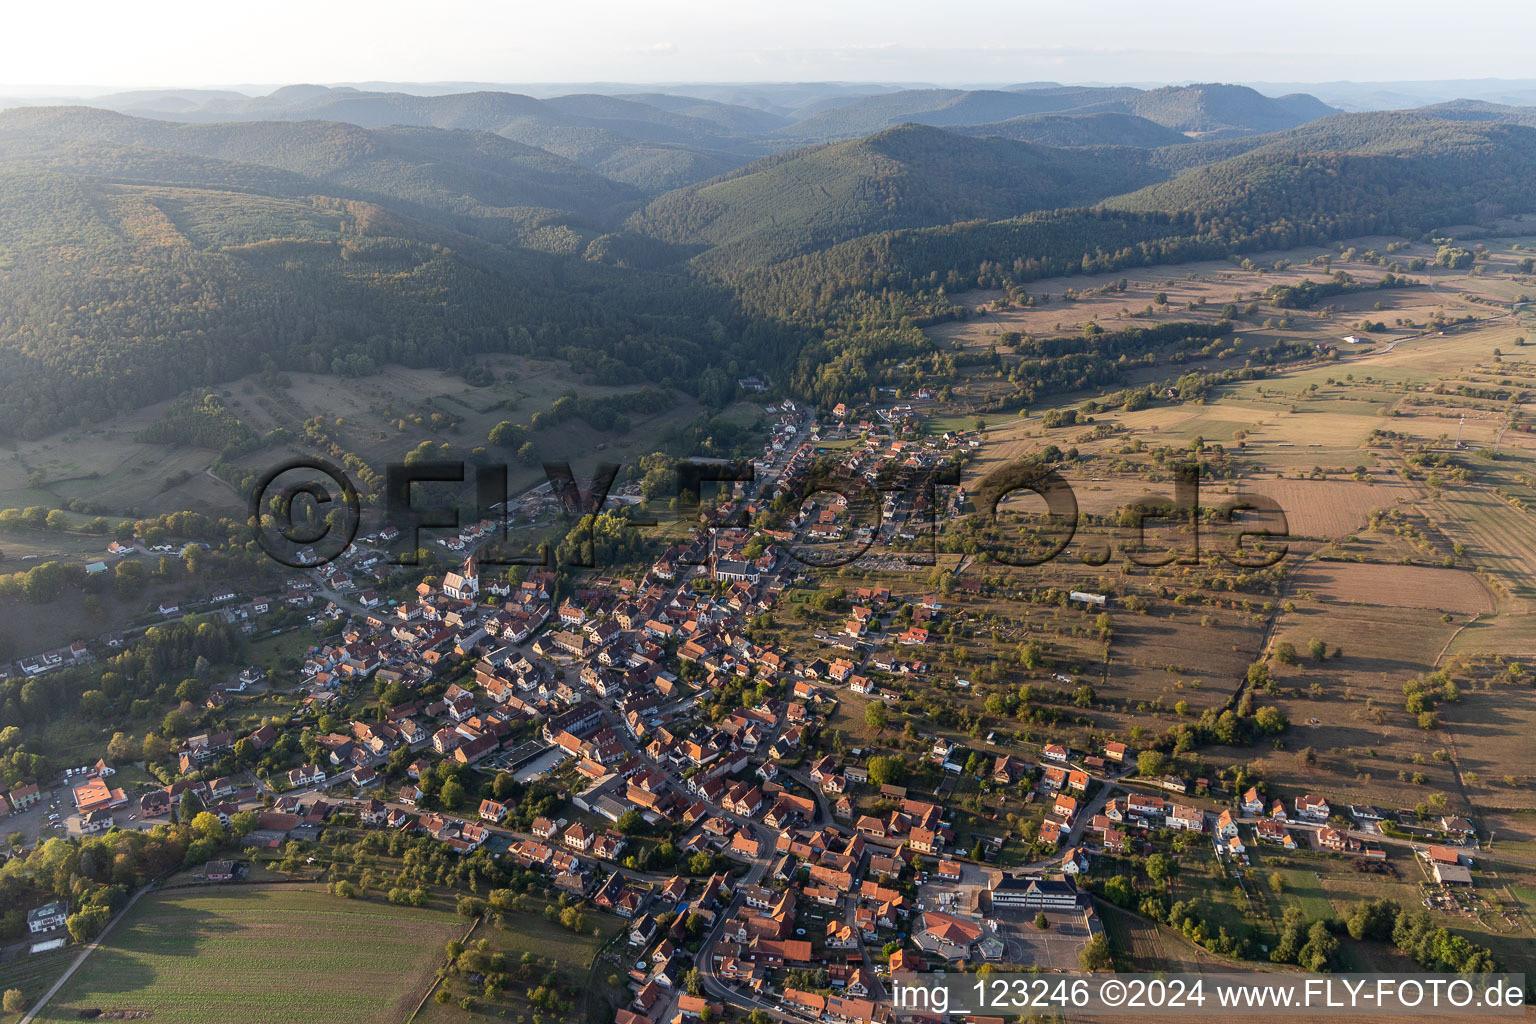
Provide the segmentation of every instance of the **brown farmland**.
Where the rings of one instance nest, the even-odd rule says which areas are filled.
[[[1493,600],[1479,578],[1471,571],[1406,565],[1388,565],[1346,562],[1313,562],[1298,572],[1293,580],[1296,591],[1309,591],[1326,601],[1404,608],[1426,608],[1466,615],[1494,613]]]

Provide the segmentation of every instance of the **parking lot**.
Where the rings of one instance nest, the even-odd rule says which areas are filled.
[[[517,772],[514,777],[517,782],[522,783],[529,781],[556,767],[567,759],[568,755],[561,749],[553,746],[549,751],[530,762]]]
[[[9,837],[16,833],[21,833],[21,846],[29,849],[41,839],[64,835],[64,808],[57,806],[57,790],[43,790],[41,800],[30,808],[3,819],[4,835]],[[60,815],[54,823],[49,820],[51,813]],[[12,844],[6,843],[8,850]]]

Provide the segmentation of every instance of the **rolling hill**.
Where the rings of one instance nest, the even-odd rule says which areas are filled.
[[[378,92],[296,84],[257,98],[216,95],[204,102],[189,104],[183,96],[170,98],[164,111],[138,100],[133,112],[186,122],[321,121],[344,122],[366,128],[401,126],[484,131],[546,150],[626,184],[656,192],[719,174],[766,151],[719,122],[721,110],[711,106],[711,117],[698,117],[619,97],[591,94],[539,99],[514,93],[487,91],[425,96],[399,92]]]
[[[565,211],[601,224],[618,210],[639,200],[639,191],[607,179],[539,148],[523,145],[490,133],[407,127],[368,129],[340,122],[249,122],[237,124],[190,124],[140,118],[85,107],[32,107],[0,112],[0,139],[31,135],[81,142],[104,142],[247,164],[261,164],[380,197],[390,197],[437,210],[475,218],[520,217],[528,210]]]
[[[713,249],[704,262],[713,267],[770,262],[877,230],[1011,216],[1031,210],[1087,204],[1156,179],[1139,160],[1085,159],[1072,152],[999,138],[969,138],[926,126],[906,125],[857,140],[771,157],[714,181],[661,196],[630,219],[632,229],[670,243]]]
[[[91,139],[69,139],[23,129],[12,120],[0,134],[0,375],[0,437],[41,436],[253,372],[283,368],[361,377],[384,363],[458,368],[477,352],[508,352],[566,360],[573,376],[603,382],[668,381],[691,392],[729,397],[722,364],[734,359],[769,370],[793,348],[792,335],[772,324],[744,320],[731,295],[694,278],[634,269],[635,261],[587,251],[578,237],[568,255],[517,248],[459,231],[460,223],[496,224],[495,217],[467,217],[388,197],[359,199],[360,190],[275,167]],[[357,166],[351,155],[327,162],[319,152],[297,145],[285,157],[298,165],[334,173]],[[224,151],[262,155],[254,149],[230,143]],[[291,125],[305,141],[313,125]]]

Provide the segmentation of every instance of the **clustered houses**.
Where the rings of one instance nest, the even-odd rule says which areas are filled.
[[[880,817],[855,820],[847,788],[870,781],[864,765],[826,756],[785,772],[779,762],[799,751],[840,687],[879,700],[868,673],[923,674],[922,662],[892,657],[889,627],[900,600],[883,587],[861,588],[830,660],[803,662],[747,639],[745,624],[773,609],[794,567],[774,549],[792,533],[764,545],[747,531],[723,526],[666,550],[638,580],[599,579],[559,600],[552,575],[536,572],[515,585],[483,580],[474,557],[393,609],[372,608],[308,658],[304,672],[319,695],[349,679],[369,677],[412,690],[472,657],[475,669],[430,702],[407,699],[375,722],[352,722],[345,731],[316,738],[324,759],[295,768],[279,806],[261,816],[255,841],[275,844],[322,821],[333,809],[320,787],[354,789],[402,746],[412,751],[411,779],[423,776],[441,758],[468,764],[500,756],[512,739],[536,731],[546,749],[564,754],[587,783],[570,801],[589,813],[573,820],[535,819],[528,835],[511,835],[506,857],[550,876],[555,886],[631,920],[630,942],[654,950],[634,980],[637,998],[623,1013],[640,1022],[685,968],[683,921],[697,914],[718,931],[710,953],[720,977],[752,990],[779,990],[785,969],[826,968],[836,995],[824,1003],[829,1019],[858,1011],[874,984],[863,967],[863,947],[912,931],[910,886],[916,856],[942,856],[954,838],[940,806],[908,798]],[[684,855],[705,851],[773,866],[764,888],[753,888],[735,917],[716,919],[732,905],[726,876],[715,876],[691,900],[682,877],[660,887],[639,885],[611,867],[624,855],[624,837],[593,822],[596,815],[615,821],[629,810],[675,830]],[[466,818],[416,811],[417,787],[407,781],[394,797],[368,797],[357,813],[363,825],[424,833],[460,852],[472,851],[507,820],[509,807],[488,797]],[[725,715],[690,715],[692,693],[757,682],[772,683],[786,698],[753,698]],[[944,448],[892,441],[888,450],[859,452],[848,471],[878,475],[889,456],[908,468],[932,465]],[[944,613],[941,599],[933,594],[910,602],[913,648]],[[826,933],[813,943],[795,929],[795,907],[822,907]],[[1062,779],[1062,805],[1070,815],[1087,786],[1086,773],[1073,769]],[[657,928],[649,903],[676,906],[686,900],[690,910],[667,929]],[[752,497],[739,496],[711,514],[723,525],[737,512],[759,512]],[[259,750],[279,741],[278,730],[267,725],[248,737]],[[1032,768],[1003,757],[994,774],[1024,777]],[[835,509],[801,526],[839,528]],[[843,825],[828,825],[817,804],[826,802]],[[809,461],[806,448],[787,459]]]
[[[838,478],[869,483],[891,478],[919,479],[957,456],[980,446],[978,433],[950,432],[932,438],[919,436],[919,422],[910,405],[897,405],[859,418],[848,408],[825,424],[810,424],[809,444],[802,443],[789,454],[782,476],[792,482],[804,476],[819,458],[824,467],[829,456],[836,459],[826,468]],[[931,530],[937,518],[958,515],[967,498],[959,487],[946,494],[923,487],[884,491],[878,536],[872,525],[853,521],[846,496],[824,491],[819,497],[826,499],[805,502],[791,525],[792,533],[807,543],[825,543],[848,540],[873,541],[913,540]],[[768,468],[779,453],[789,452],[789,440],[797,434],[797,425],[787,428],[787,437],[777,431],[759,468]],[[815,442],[858,438],[858,443],[834,454],[816,452]],[[932,507],[935,496],[943,499],[944,507]],[[914,635],[903,642],[920,643]]]
[[[464,817],[418,810],[416,782],[440,760],[505,763],[534,743],[505,754],[513,739],[535,733],[592,782],[572,803],[615,821],[629,810],[678,830],[684,854],[710,850],[740,860],[779,861],[781,881],[789,864],[804,864],[813,881],[806,890],[735,922],[736,949],[719,957],[747,976],[809,961],[803,940],[786,932],[782,915],[797,897],[831,907],[853,898],[853,917],[830,938],[850,950],[908,926],[909,901],[889,884],[909,874],[913,856],[943,853],[953,836],[937,805],[906,799],[897,810],[854,831],[848,784],[869,782],[864,766],[823,757],[795,780],[780,774],[779,760],[797,753],[829,704],[833,685],[871,693],[864,667],[909,674],[925,671],[921,663],[885,660],[852,637],[832,664],[799,661],[747,639],[745,624],[772,609],[794,569],[771,545],[755,545],[748,531],[724,528],[669,548],[639,580],[599,579],[559,600],[552,574],[536,572],[515,584],[484,579],[473,554],[437,584],[421,584],[412,598],[391,607],[372,606],[307,656],[302,672],[319,704],[344,683],[372,678],[408,693],[473,659],[473,677],[459,672],[439,697],[398,701],[374,721],[357,721],[315,738],[310,758],[273,780],[286,790],[272,809],[261,811],[252,843],[270,846],[308,835],[340,807],[354,808],[362,825],[427,834],[459,853],[474,850],[507,821],[509,807],[489,798]],[[566,823],[539,818],[528,836],[511,835],[508,858],[549,874],[555,885],[643,923],[647,889],[600,868],[623,857],[624,837],[583,818]],[[693,693],[760,681],[787,686],[787,699],[759,699],[710,720],[688,715]],[[218,761],[241,737],[260,753],[286,741],[281,725],[264,725],[244,737],[223,734],[193,738],[181,753],[189,772]],[[860,590],[853,620],[880,633],[896,599],[883,586]],[[381,767],[401,749],[410,750],[409,781],[373,796]],[[177,783],[140,801],[146,817],[166,816],[191,783]],[[728,904],[723,875],[688,905],[693,913]],[[866,991],[869,979],[836,965],[836,986],[853,995]],[[913,621],[932,624],[942,605],[933,596],[914,603]],[[850,824],[812,829],[824,799]],[[680,878],[650,897],[677,904],[689,888]]]
[[[1244,818],[1252,822],[1252,838],[1255,844],[1275,846],[1288,850],[1301,848],[1296,835],[1313,836],[1317,849],[1369,860],[1384,860],[1387,854],[1379,845],[1327,824],[1333,812],[1326,798],[1313,794],[1304,794],[1295,798],[1289,811],[1282,800],[1267,801],[1257,787],[1250,787],[1239,796],[1234,807],[1223,810],[1217,819],[1218,852],[1238,857],[1247,852],[1238,827]],[[1348,811],[1357,825],[1371,832],[1384,817],[1383,813],[1368,805],[1351,805]]]
[[[401,748],[420,753],[409,774],[414,781],[440,757],[468,766],[501,751],[520,728],[540,721],[559,730],[560,745],[577,736],[582,754],[603,761],[617,760],[620,750],[611,729],[599,730],[603,714],[576,689],[554,682],[552,671],[513,650],[550,618],[554,577],[548,573],[533,573],[516,588],[504,580],[483,582],[473,555],[436,586],[420,585],[413,600],[353,618],[334,639],[311,650],[300,671],[311,692],[310,703],[327,705],[342,682],[368,678],[412,691],[470,657],[477,657],[475,679],[452,684],[435,700],[408,699],[387,709],[377,720],[348,722],[344,730],[314,736],[314,760],[296,765],[271,779],[284,792],[275,808],[261,814],[254,844],[275,846],[287,837],[304,838],[340,805],[335,796],[360,796],[382,785],[381,767]],[[504,816],[490,801],[473,821],[444,815],[408,814],[399,805],[414,806],[418,789],[407,782],[387,805],[375,798],[360,806],[363,824],[424,832],[460,853],[478,848]],[[238,739],[248,740],[253,751],[260,754],[297,739],[278,725],[265,724],[242,738],[226,731],[187,738],[176,754],[181,775],[201,774],[231,753]],[[246,794],[236,794],[226,780],[207,782],[186,780],[149,793],[140,799],[138,813],[147,819],[168,816],[188,789],[227,822]],[[82,814],[120,805],[95,778],[81,786]],[[290,596],[315,590],[317,580],[291,580]],[[321,571],[326,585],[343,589],[333,573]],[[598,849],[617,854],[611,843]]]
[[[1087,830],[1097,834],[1104,852],[1118,854],[1128,852],[1130,840],[1152,830],[1167,828],[1203,833],[1207,831],[1206,814],[1198,808],[1168,801],[1160,796],[1130,791],[1123,796],[1109,800],[1100,813],[1094,815],[1087,824]],[[1069,876],[1078,872],[1064,860],[1061,868]]]
[[[773,849],[774,865],[768,884],[743,886],[739,894],[743,901],[735,916],[721,923],[721,939],[711,950],[715,973],[760,995],[781,990],[773,983],[780,971],[816,968],[827,970],[830,986],[855,999],[870,994],[872,979],[863,967],[863,945],[885,941],[908,927],[914,905],[898,886],[910,874],[916,854],[909,846],[890,848],[870,845],[860,833],[850,836],[830,827],[792,829],[779,833]],[[795,928],[797,909],[809,904],[814,914],[809,920],[825,920],[818,944]],[[795,884],[802,872],[807,881]]]
[[[1161,828],[1211,833],[1217,854],[1243,859],[1250,848],[1239,825],[1251,824],[1251,843],[1295,850],[1305,845],[1368,860],[1384,860],[1386,852],[1375,843],[1328,824],[1332,810],[1326,798],[1311,793],[1296,797],[1289,808],[1282,799],[1267,800],[1255,786],[1240,794],[1233,806],[1216,813],[1213,828],[1208,812],[1154,795],[1132,792],[1111,801],[1092,820],[1089,828],[1100,836],[1104,851],[1114,853],[1126,852],[1129,839],[1144,831]],[[1372,806],[1356,805],[1349,812],[1357,824],[1370,832],[1385,816]],[[1441,824],[1446,836],[1456,837],[1445,819]],[[1046,780],[1053,778],[1048,768]]]
[[[913,799],[902,798],[898,808],[882,818],[867,815],[859,817],[854,825],[856,832],[869,837],[884,840],[904,841],[919,853],[934,855],[942,853],[946,845],[953,840],[953,832],[949,824],[941,820],[942,809],[937,805]]]

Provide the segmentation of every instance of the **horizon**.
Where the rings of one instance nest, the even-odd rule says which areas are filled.
[[[1411,0],[1384,20],[1372,5],[1335,7],[1326,26],[1279,20],[1204,0],[1183,4],[1177,18],[1122,0],[1113,0],[1092,19],[987,0],[974,0],[936,22],[925,8],[852,0],[829,12],[801,0],[777,5],[772,12],[703,9],[681,0],[639,8],[606,0],[588,0],[559,9],[483,10],[460,0],[426,18],[405,3],[306,5],[283,0],[260,11],[206,8],[180,0],[148,13],[92,0],[81,11],[30,6],[11,12],[0,58],[12,83],[83,88],[166,87],[119,83],[325,81],[725,82],[1200,81],[1402,81],[1404,67],[1434,67],[1439,80],[1502,78],[1526,74],[1526,62],[1513,52],[1489,52],[1483,24],[1440,19],[1429,36],[1422,29],[1436,9],[1426,0]],[[1505,2],[1494,12],[1507,39],[1536,28],[1536,9]]]
[[[1117,79],[1064,77],[1026,80],[914,80],[887,78],[684,79],[647,80],[627,79],[579,79],[508,81],[452,79],[351,79],[339,80],[298,79],[259,82],[241,81],[71,83],[67,82],[0,82],[0,90],[15,91],[17,95],[49,92],[61,95],[104,96],[133,92],[190,91],[231,91],[257,98],[285,88],[312,87],[366,91],[406,88],[464,91],[509,91],[523,89],[599,88],[603,89],[695,87],[869,86],[900,90],[925,89],[950,89],[974,91],[1062,87],[1119,87],[1149,89],[1203,85],[1245,86],[1252,89],[1332,86],[1383,87],[1389,86],[1479,84],[1490,85],[1536,85],[1536,75],[1521,77],[1444,77],[1384,79],[1346,78],[1303,80],[1218,78],[1208,77]]]
[[[309,87],[371,94],[395,93],[428,97],[484,92],[522,95],[541,100],[580,95],[640,96],[651,93],[684,96],[731,105],[775,109],[787,114],[808,104],[849,103],[864,97],[919,90],[1000,91],[1059,88],[1131,88],[1145,91],[1215,85],[1247,88],[1270,98],[1306,94],[1343,112],[1413,109],[1440,103],[1483,102],[1516,107],[1536,104],[1536,78],[1511,78],[1296,81],[1227,80],[1207,78],[1119,81],[1099,79],[1038,80],[1007,82],[876,80],[675,80],[663,82],[620,81],[504,82],[456,80],[375,80],[212,83],[191,85],[134,85],[0,84],[0,108],[73,105],[114,107],[126,113],[143,112],[157,117],[174,112],[155,109],[156,97],[181,95],[195,102],[215,102],[218,93],[258,100],[286,89]]]

